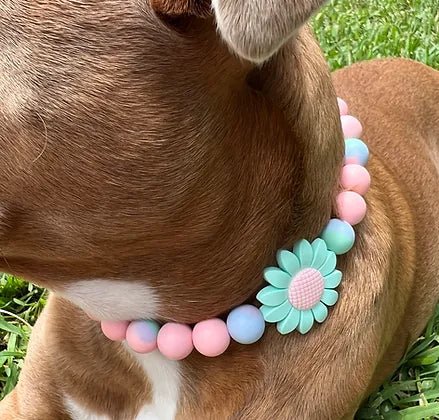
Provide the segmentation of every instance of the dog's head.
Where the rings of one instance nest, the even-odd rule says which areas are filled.
[[[223,311],[247,298],[260,284],[260,272],[275,250],[295,235],[290,226],[299,224],[307,209],[295,218],[292,201],[306,179],[298,179],[312,159],[325,186],[329,175],[335,177],[341,150],[333,147],[340,135],[335,101],[326,66],[309,35],[305,34],[298,41],[292,39],[306,19],[324,1],[228,0],[159,0],[47,1],[9,0],[0,5],[0,232],[1,270],[23,276],[66,296],[99,318],[128,319],[148,316],[191,322]],[[313,224],[315,230],[330,210],[330,204],[325,203]],[[264,68],[258,65],[281,49],[290,44],[291,56],[281,51]],[[329,198],[330,188],[314,186],[314,191]],[[325,134],[314,128],[324,121]],[[321,170],[323,157],[331,170]]]

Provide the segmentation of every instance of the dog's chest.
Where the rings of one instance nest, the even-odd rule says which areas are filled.
[[[147,355],[134,354],[134,356],[141,366],[145,373],[152,387],[152,401],[141,408],[134,420],[174,420],[177,410],[181,383],[179,363],[165,359],[164,357],[157,352],[146,354]],[[111,416],[104,415],[100,415],[90,412],[75,401],[67,396],[65,400],[66,407],[73,420],[112,420]]]
[[[149,419],[166,420],[173,420],[176,416],[179,398],[181,381],[180,372],[180,367],[179,362],[169,360],[165,358],[158,352],[154,352],[149,354],[144,355],[134,354],[137,360],[144,370],[151,384],[153,392],[152,403],[143,407],[135,420],[145,420]]]

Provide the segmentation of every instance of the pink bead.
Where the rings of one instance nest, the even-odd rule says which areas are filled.
[[[363,129],[361,123],[354,117],[350,115],[344,115],[340,117],[344,136],[345,139],[350,138],[360,138],[362,134]]]
[[[217,318],[203,321],[196,324],[193,330],[193,342],[196,349],[202,354],[209,357],[213,357],[218,356],[225,352],[230,343],[230,337],[225,322]]]
[[[349,191],[344,191],[337,196],[337,205],[338,215],[340,219],[346,221],[351,225],[355,225],[361,222],[364,218],[366,214],[366,203],[362,196],[355,192]]]
[[[166,357],[171,360],[181,360],[187,357],[193,351],[192,330],[188,325],[175,323],[166,323],[159,331],[157,339],[157,345],[160,352]]]
[[[337,98],[338,106],[340,111],[340,115],[343,116],[348,114],[348,106],[346,102],[342,99],[341,98]]]
[[[344,190],[352,191],[364,196],[367,192],[370,186],[371,180],[370,174],[367,169],[360,165],[354,164],[348,164],[342,168],[341,183]]]
[[[101,328],[104,335],[109,339],[113,341],[121,341],[125,340],[127,330],[129,323],[128,321],[101,321]]]

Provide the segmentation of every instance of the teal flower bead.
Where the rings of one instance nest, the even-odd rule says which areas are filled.
[[[305,335],[311,329],[315,322],[321,323],[328,317],[328,307],[335,304],[338,298],[338,294],[334,289],[340,284],[342,277],[341,271],[336,270],[336,254],[328,249],[323,239],[317,239],[311,243],[305,240],[301,240],[294,245],[293,251],[281,250],[277,253],[277,259],[278,267],[269,267],[264,270],[264,278],[269,284],[258,293],[257,298],[262,305],[260,310],[266,322],[277,324],[277,330],[282,334],[287,334],[295,330]]]

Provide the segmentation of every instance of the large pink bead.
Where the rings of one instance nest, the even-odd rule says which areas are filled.
[[[171,360],[181,360],[187,357],[193,351],[192,330],[188,325],[176,323],[167,323],[160,328],[157,339],[157,346],[160,352],[166,357]]]
[[[363,129],[361,124],[358,119],[350,115],[344,115],[340,117],[344,136],[345,139],[352,138],[360,138],[362,134]]]
[[[351,225],[355,225],[361,222],[365,217],[367,208],[366,203],[362,196],[355,192],[349,191],[344,191],[337,196],[337,212],[340,219],[346,221]]]
[[[346,102],[342,99],[341,98],[337,98],[338,105],[341,117],[348,114],[348,106]]]
[[[202,354],[209,357],[215,357],[220,355],[226,351],[230,343],[230,337],[225,322],[217,318],[203,321],[196,324],[193,330],[193,342],[196,349]]]
[[[113,341],[125,341],[126,333],[129,323],[128,321],[101,321],[101,328],[104,335],[109,339]]]
[[[344,190],[352,191],[364,196],[367,192],[370,186],[371,180],[370,174],[366,168],[360,165],[354,164],[349,164],[344,166],[342,170],[341,181],[342,186]]]

